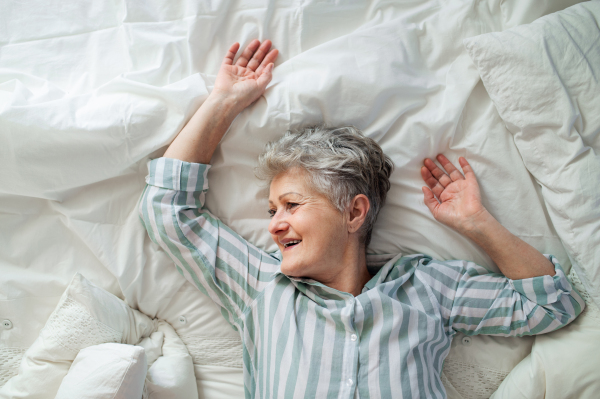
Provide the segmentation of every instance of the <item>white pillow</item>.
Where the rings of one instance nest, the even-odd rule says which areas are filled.
[[[484,84],[498,111],[511,133],[527,168],[542,187],[542,193],[550,217],[586,289],[596,304],[600,306],[600,158],[597,154],[600,148],[600,2],[592,1],[579,4],[539,19],[531,24],[519,26],[500,33],[489,33],[464,40],[465,47],[478,69]]]
[[[117,343],[136,344],[142,338],[150,335],[157,327],[157,322],[130,307],[117,297],[93,284],[77,273],[63,294],[56,308],[50,316],[39,336],[25,353],[19,367],[18,374],[9,380],[0,390],[0,398],[26,398],[30,399],[54,397],[62,381],[80,350],[91,346],[110,342]]]
[[[147,369],[147,362],[144,347],[111,343],[106,343],[85,348],[80,351],[73,362],[67,375],[63,380],[55,399],[138,399],[142,398]]]

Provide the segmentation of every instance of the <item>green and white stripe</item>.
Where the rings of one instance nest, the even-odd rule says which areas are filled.
[[[250,244],[222,223],[203,207],[206,192],[208,165],[188,163],[160,157],[150,162],[146,188],[140,201],[140,216],[152,240],[161,246],[174,261],[179,272],[221,307],[223,316],[240,332],[244,347],[243,358],[246,398],[446,398],[440,377],[444,360],[448,353],[453,335],[457,330],[469,335],[482,334],[513,336],[547,333],[568,324],[583,310],[584,301],[571,286],[555,257],[548,257],[555,265],[556,275],[514,281],[467,261],[437,261],[425,255],[397,256],[383,265],[357,298],[309,279],[290,278],[280,272],[280,252],[267,253]]]

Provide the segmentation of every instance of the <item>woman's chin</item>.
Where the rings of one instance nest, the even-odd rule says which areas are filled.
[[[296,268],[286,266],[282,263],[280,267],[281,268],[281,272],[289,277],[296,277],[295,273],[297,272]]]
[[[288,264],[284,260],[281,265],[281,272],[289,277],[295,277],[299,278],[303,277],[303,271],[300,265],[296,265],[292,263]]]

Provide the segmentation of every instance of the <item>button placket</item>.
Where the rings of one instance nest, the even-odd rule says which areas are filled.
[[[357,316],[356,311],[356,306],[359,302],[356,298],[351,296],[346,301],[346,308],[348,311],[347,321],[344,321],[346,332],[346,339],[350,338],[352,344],[348,343],[343,350],[347,353],[344,357],[344,371],[345,379],[342,380],[342,384],[347,386],[344,390],[348,389],[350,394],[354,393],[355,384],[354,377],[357,373],[359,358],[358,360],[359,354],[358,345],[354,344],[358,339],[358,335],[356,333],[356,320]]]

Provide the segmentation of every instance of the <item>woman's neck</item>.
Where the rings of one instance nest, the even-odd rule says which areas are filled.
[[[323,284],[342,292],[350,293],[354,296],[360,295],[364,286],[372,277],[367,268],[366,261],[366,253],[363,246],[358,246],[358,251],[350,251],[346,254],[335,272],[328,281],[321,281]]]

